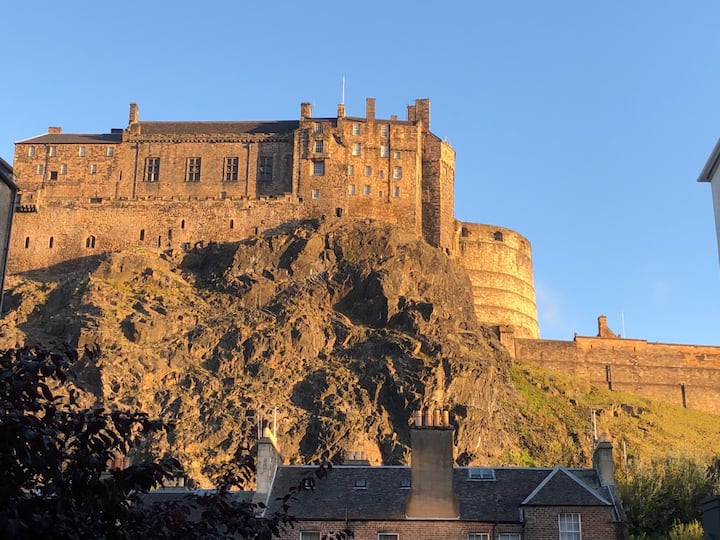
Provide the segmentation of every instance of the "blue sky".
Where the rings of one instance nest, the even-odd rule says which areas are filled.
[[[506,226],[528,237],[533,247],[541,337],[571,340],[573,333],[596,335],[596,315],[607,314],[610,327],[626,336],[664,342],[720,345],[720,278],[709,185],[695,182],[720,133],[718,2],[652,0],[588,2],[550,0],[434,2],[422,1],[306,2],[172,1],[121,2],[24,0],[3,5],[4,80],[0,102],[0,156],[11,162],[14,142],[46,131],[49,125],[61,125],[66,132],[104,132],[127,124],[129,102],[136,101],[145,120],[298,119],[300,101],[312,101],[315,115],[335,116],[343,75],[346,79],[345,100],[348,114],[363,116],[365,97],[376,97],[378,117],[404,116],[407,105],[419,98],[431,98],[431,129],[456,148],[456,216],[462,220]]]

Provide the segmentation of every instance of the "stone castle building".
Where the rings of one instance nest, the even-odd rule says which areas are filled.
[[[365,117],[346,117],[344,104],[338,106],[336,117],[314,117],[310,103],[301,103],[299,120],[278,121],[170,122],[140,121],[138,106],[131,103],[128,127],[103,134],[67,134],[52,126],[47,133],[15,143],[14,171],[22,192],[13,228],[8,270],[17,273],[132,246],[144,246],[159,249],[188,248],[207,242],[239,241],[290,220],[325,217],[331,219],[373,219],[396,224],[456,258],[468,273],[472,283],[476,313],[480,322],[513,327],[516,337],[539,337],[530,244],[522,235],[497,226],[458,222],[454,216],[454,149],[430,131],[430,100],[420,98],[407,108],[407,118],[376,119],[374,98],[367,98]]]

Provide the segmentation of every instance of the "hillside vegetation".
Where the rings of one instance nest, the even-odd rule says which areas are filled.
[[[79,375],[101,405],[143,410],[174,423],[173,434],[154,442],[154,450],[177,456],[200,484],[207,483],[208,469],[231,456],[258,424],[275,425],[283,454],[292,462],[306,462],[345,450],[364,451],[372,463],[407,463],[411,414],[419,408],[448,408],[456,428],[456,457],[459,464],[587,466],[591,453],[591,411],[596,410],[598,429],[612,435],[619,463],[624,463],[623,442],[629,462],[673,453],[703,457],[720,444],[717,417],[604,390],[520,362],[514,363],[491,331],[474,321],[469,279],[453,259],[412,236],[372,222],[315,222],[291,223],[240,243],[213,245],[183,253],[133,249],[101,256],[81,268],[65,265],[9,278],[4,317],[0,323],[0,347],[38,344],[100,347],[102,362],[99,367],[75,366]]]

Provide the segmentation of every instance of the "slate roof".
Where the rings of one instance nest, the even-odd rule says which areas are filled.
[[[286,121],[219,121],[189,122],[139,122],[141,135],[181,135],[204,134],[226,135],[239,134],[282,134],[291,133],[299,127],[299,121],[294,120]]]
[[[495,522],[519,522],[519,507],[526,505],[612,506],[606,488],[599,486],[596,475],[591,469],[537,468],[495,468],[495,480],[472,480],[468,478],[468,468],[454,468],[454,490],[460,504],[460,519],[464,521]],[[290,501],[290,514],[305,520],[344,520],[347,512],[348,519],[381,520],[404,520],[406,503],[411,489],[403,486],[403,481],[409,483],[412,474],[409,467],[338,466],[326,478],[317,480],[314,490],[303,490]],[[278,469],[267,502],[269,512],[277,511],[282,503],[277,499],[282,497],[305,476],[312,476],[315,469],[309,466],[283,466]],[[366,488],[355,487],[356,480],[365,480]]]
[[[12,166],[7,162],[4,159],[0,158],[0,180],[8,186],[11,190],[17,191],[18,188],[14,181],[14,178]]]
[[[34,137],[16,142],[16,144],[108,144],[120,143],[122,140],[122,133],[99,134],[84,134],[62,133],[47,133]]]

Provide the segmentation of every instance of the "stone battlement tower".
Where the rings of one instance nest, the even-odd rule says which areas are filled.
[[[538,337],[529,243],[514,231],[476,224],[458,223],[454,217],[454,149],[430,131],[430,100],[421,98],[407,108],[406,119],[375,117],[375,98],[367,98],[365,117],[346,116],[345,105],[338,105],[336,117],[314,117],[311,104],[301,103],[299,120],[263,121],[179,122],[141,121],[137,104],[130,104],[128,127],[103,134],[65,134],[60,127],[50,127],[47,133],[15,143],[14,171],[22,192],[13,231],[8,271],[20,272],[136,245],[160,249],[185,248],[209,241],[237,241],[290,220],[321,217],[374,219],[394,224],[457,257],[471,275],[478,318],[483,322],[514,325],[518,336]]]

